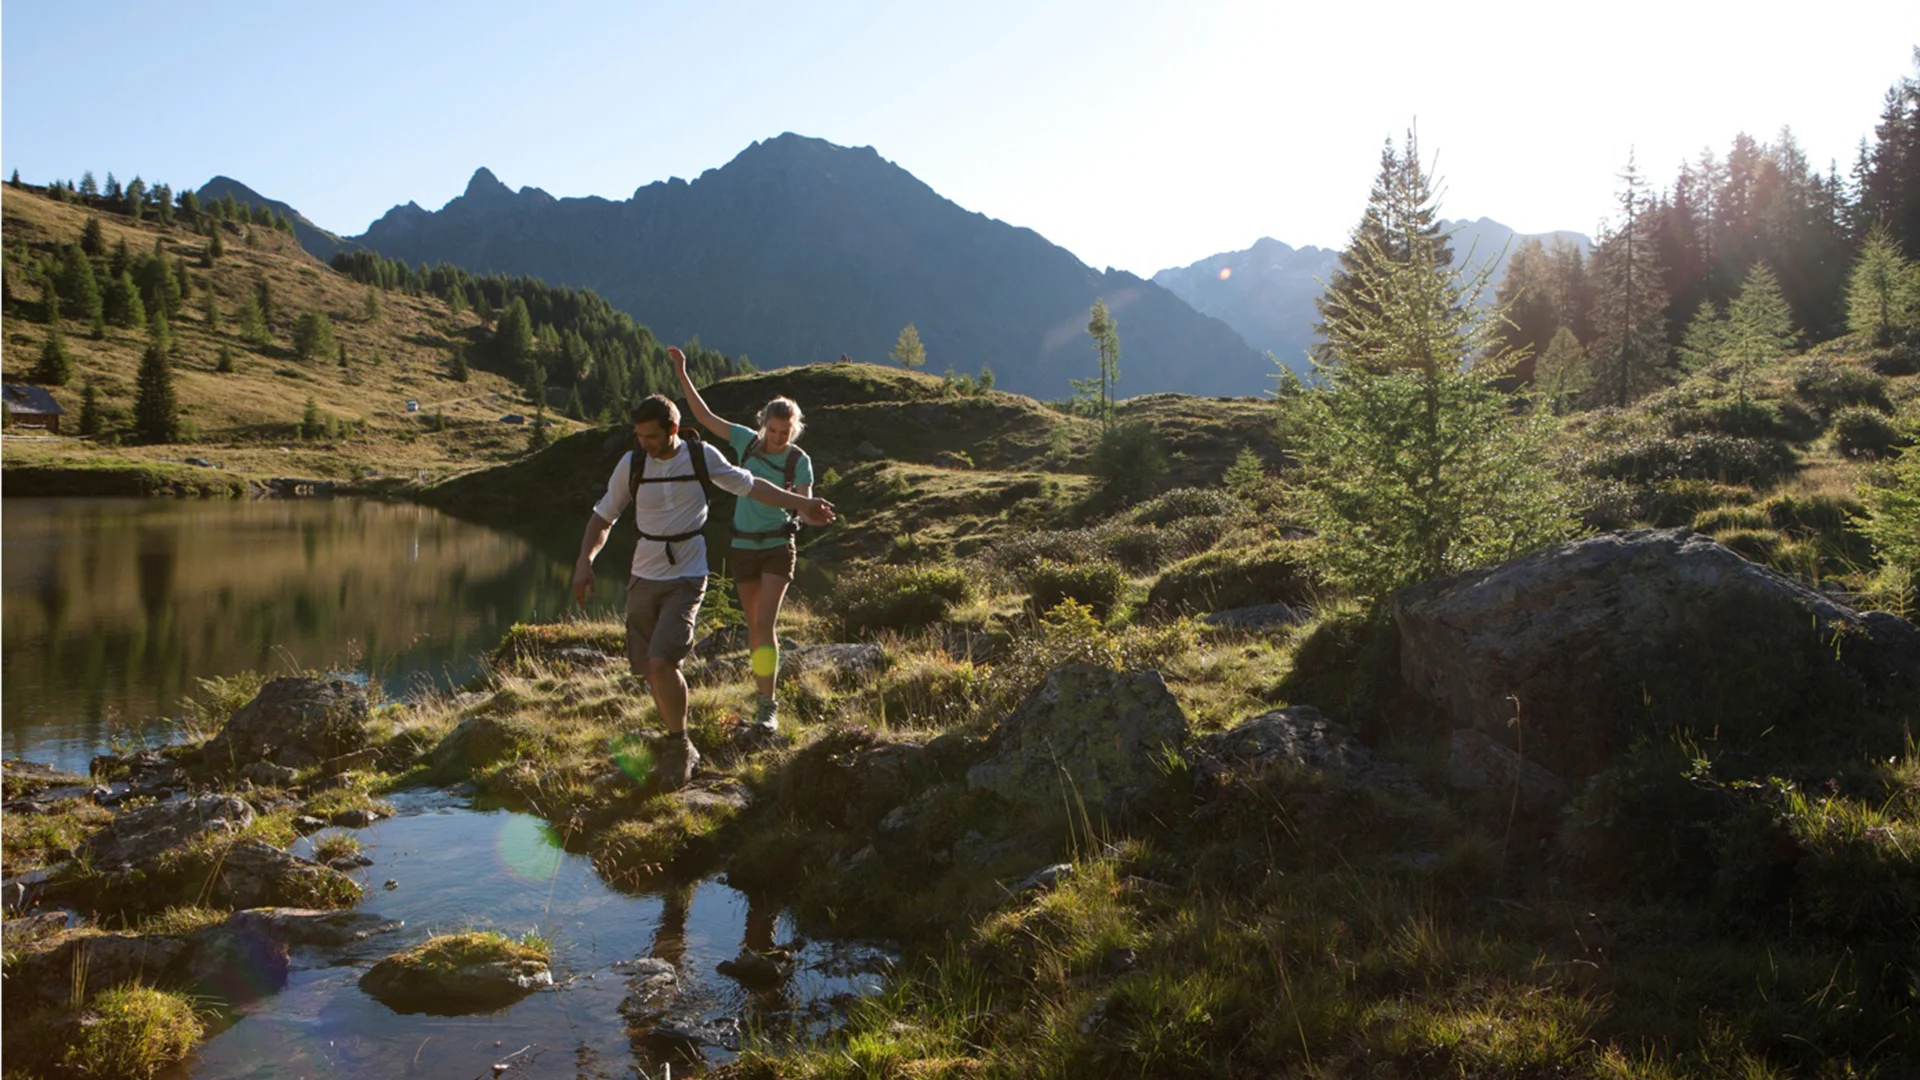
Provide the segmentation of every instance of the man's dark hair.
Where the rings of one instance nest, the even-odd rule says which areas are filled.
[[[657,393],[646,398],[630,409],[630,422],[634,424],[643,423],[660,423],[670,435],[677,429],[680,415],[676,406],[669,398]]]

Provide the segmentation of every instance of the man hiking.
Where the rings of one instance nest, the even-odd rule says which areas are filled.
[[[696,438],[681,438],[678,409],[665,396],[654,394],[635,406],[630,414],[638,447],[618,461],[586,526],[572,582],[573,597],[582,605],[594,589],[592,564],[622,510],[631,502],[638,534],[626,594],[626,644],[631,671],[646,680],[667,736],[656,757],[652,778],[661,789],[674,790],[687,784],[700,757],[686,734],[687,687],[680,666],[689,651],[708,573],[704,538],[700,535],[708,517],[708,485],[794,512],[811,525],[824,526],[834,521],[833,507],[824,500],[795,495],[728,463],[715,448]]]
[[[777,732],[776,686],[778,666],[777,622],[782,603],[795,574],[797,524],[790,514],[764,503],[740,500],[735,507],[728,560],[747,622],[751,672],[759,694],[753,727],[762,737]],[[717,438],[728,440],[742,465],[757,478],[805,497],[811,495],[814,476],[809,456],[794,444],[805,428],[799,404],[784,396],[769,400],[756,417],[757,430],[725,420],[711,411],[688,376],[685,356],[677,348],[668,351],[694,420]]]

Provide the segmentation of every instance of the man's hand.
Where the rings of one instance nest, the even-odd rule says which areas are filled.
[[[683,351],[678,346],[669,346],[667,352],[675,373],[677,377],[685,378],[687,359]]]
[[[821,527],[833,524],[835,517],[835,512],[831,503],[823,499],[809,499],[807,504],[800,509],[799,514],[803,521],[812,526]]]
[[[583,559],[577,561],[571,585],[573,597],[578,605],[584,606],[588,597],[593,594],[595,587],[592,566],[589,561]]]

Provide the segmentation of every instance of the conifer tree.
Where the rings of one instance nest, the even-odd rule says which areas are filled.
[[[192,296],[192,284],[187,272],[187,268],[183,257],[177,256],[173,265],[174,278],[178,288],[179,300],[184,302]]]
[[[1722,354],[1737,365],[1738,375],[1737,384],[1740,403],[1745,404],[1752,371],[1766,361],[1777,358],[1791,349],[1797,337],[1790,309],[1774,274],[1765,262],[1755,262],[1740,293],[1729,307]]]
[[[45,385],[64,386],[71,380],[73,368],[71,357],[57,323],[50,328],[33,373],[33,381]]]
[[[255,291],[262,320],[269,325],[273,322],[276,312],[272,288],[268,280],[263,276],[258,276],[255,281]]]
[[[1250,498],[1258,489],[1266,477],[1261,458],[1244,442],[1234,461],[1224,472],[1222,482],[1228,491],[1241,498]]]
[[[1563,326],[1556,330],[1547,347],[1536,360],[1533,384],[1536,393],[1555,414],[1565,414],[1590,388],[1592,379],[1586,352],[1570,328]]]
[[[201,214],[201,207],[197,193],[190,189],[182,191],[177,198],[177,203],[181,211],[189,217],[197,222]]]
[[[300,425],[300,435],[302,439],[312,439],[324,434],[327,425],[321,414],[315,398],[310,395],[306,400]]]
[[[1383,239],[1371,229],[1357,230],[1348,253],[1344,298],[1322,308],[1326,360],[1315,361],[1323,388],[1306,396],[1309,421],[1302,425],[1303,487],[1309,519],[1325,540],[1333,567],[1362,597],[1383,598],[1402,585],[1506,558],[1567,535],[1572,525],[1567,496],[1555,476],[1542,466],[1548,429],[1540,419],[1516,415],[1495,382],[1507,373],[1508,361],[1497,340],[1496,318],[1476,303],[1486,286],[1487,271],[1462,276],[1443,257],[1444,238],[1424,224],[1438,217],[1430,183],[1412,152],[1377,184],[1371,209],[1394,226]]]
[[[1849,276],[1847,292],[1848,326],[1852,331],[1866,335],[1875,347],[1891,344],[1897,332],[1908,326],[1917,297],[1913,269],[1893,241],[1890,231],[1884,225],[1876,225],[1869,231]]]
[[[82,405],[78,422],[80,435],[89,437],[99,434],[101,418],[96,389],[93,382],[90,378],[83,386]]]
[[[175,206],[170,186],[162,183],[153,187],[152,194],[156,219],[164,226],[172,226]]]
[[[534,329],[524,298],[515,296],[499,320],[492,340],[495,360],[509,374],[524,374],[533,356]]]
[[[366,289],[363,301],[363,315],[366,321],[370,323],[378,320],[381,313],[380,302],[373,286],[369,285]]]
[[[132,266],[132,259],[129,248],[124,238],[114,243],[107,265],[107,275],[109,279],[115,278],[131,270]]]
[[[98,196],[99,190],[94,177],[90,170],[85,170],[79,183],[78,194],[84,198],[90,199]]]
[[[146,205],[147,187],[142,179],[137,176],[127,185],[124,194],[124,212],[136,222],[142,220]]]
[[[1404,151],[1396,149],[1390,137],[1383,145],[1379,169],[1364,213],[1323,294],[1314,301],[1320,320],[1313,330],[1320,339],[1310,353],[1319,362],[1330,362],[1336,354],[1357,355],[1338,335],[1346,328],[1359,326],[1365,321],[1361,315],[1377,307],[1360,285],[1379,276],[1382,263],[1405,263],[1414,257],[1412,242],[1424,245],[1425,255],[1442,268],[1453,265],[1451,245],[1435,212],[1435,196],[1420,160],[1416,132],[1408,130]]]
[[[74,310],[76,318],[83,319],[91,325],[99,324],[102,316],[103,298],[92,266],[79,245],[69,245],[66,249],[64,261],[56,274],[58,292]]]
[[[571,388],[565,414],[576,421],[586,421],[586,414],[584,404],[581,396],[579,384],[576,382]]]
[[[232,373],[235,369],[234,355],[230,346],[223,342],[218,351],[215,371],[219,373]]]
[[[147,324],[147,312],[139,291],[132,279],[130,272],[123,270],[109,284],[104,301],[106,318],[115,325],[131,329],[144,329]]]
[[[239,334],[241,339],[256,349],[263,349],[271,342],[265,321],[261,313],[257,293],[250,293],[238,314]]]
[[[915,324],[910,322],[900,332],[891,353],[892,358],[905,369],[913,371],[925,366],[927,356]]]
[[[102,198],[110,204],[117,204],[122,200],[123,194],[122,189],[113,172],[109,171],[106,177],[105,183],[101,193]]]
[[[1105,425],[1111,426],[1113,419],[1113,402],[1117,386],[1120,343],[1116,321],[1110,315],[1103,298],[1098,298],[1091,309],[1087,332],[1094,342],[1099,364],[1099,415]]]
[[[163,311],[155,311],[149,318],[147,328],[150,344],[159,348],[166,354],[171,355],[174,343],[169,321]]]
[[[347,349],[345,341],[338,342],[338,366],[342,369],[347,369],[350,367]]]
[[[456,346],[451,353],[449,363],[449,373],[451,378],[458,382],[465,383],[469,381],[470,373],[464,350]]]
[[[1709,300],[1700,305],[1684,332],[1678,351],[1681,366],[1688,370],[1701,370],[1710,366],[1722,358],[1727,335],[1727,319],[1713,301]]]
[[[224,255],[224,244],[221,236],[222,228],[216,223],[210,233],[208,244],[205,249],[206,258],[206,265],[211,266],[213,261]]]
[[[134,406],[135,435],[145,443],[167,443],[175,441],[178,435],[178,410],[167,353],[156,345],[150,344],[144,353],[136,381],[136,396]]]
[[[9,184],[17,190],[23,187],[18,169],[13,170],[10,179]]]
[[[334,341],[330,319],[322,312],[309,310],[302,313],[296,321],[293,333],[293,344],[297,357],[304,362],[334,349]]]
[[[1665,320],[1666,299],[1644,186],[1631,157],[1620,177],[1623,184],[1619,198],[1622,216],[1603,232],[1593,258],[1597,287],[1595,325],[1597,337],[1590,352],[1597,370],[1599,390],[1604,403],[1622,408],[1664,379],[1668,350]]]
[[[93,257],[99,257],[105,254],[106,248],[102,225],[99,217],[90,215],[83,228],[80,246],[84,253]]]

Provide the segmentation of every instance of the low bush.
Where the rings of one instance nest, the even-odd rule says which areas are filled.
[[[1759,439],[1713,434],[1696,434],[1678,437],[1638,437],[1596,451],[1581,467],[1590,476],[1631,481],[1654,481],[1686,479],[1765,487],[1789,473],[1795,466],[1794,453],[1781,439]]]
[[[1747,528],[1743,529],[1733,529],[1715,534],[1714,540],[1753,562],[1771,563],[1779,552],[1783,539],[1777,531],[1765,528]]]
[[[1039,563],[1023,574],[1023,584],[1029,592],[1034,609],[1039,612],[1051,611],[1063,600],[1071,599],[1087,606],[1098,619],[1105,620],[1117,604],[1125,584],[1125,577],[1117,565],[1104,561],[1070,565],[1048,560]]]
[[[1246,545],[1226,544],[1171,565],[1156,581],[1149,592],[1148,605],[1163,611],[1178,612],[1214,611],[1277,602],[1299,605],[1310,601],[1318,584],[1302,542],[1270,539]]]
[[[1716,535],[1734,530],[1756,530],[1772,528],[1772,523],[1767,513],[1757,506],[1724,505],[1704,510],[1696,514],[1691,524],[1693,531],[1708,535]]]
[[[1838,410],[1851,406],[1869,406],[1885,412],[1891,411],[1888,380],[1884,376],[1864,367],[1837,363],[1827,358],[1812,358],[1801,363],[1794,373],[1793,384],[1794,392],[1818,413],[1830,416]]]
[[[1838,411],[1833,415],[1830,429],[1834,448],[1844,456],[1862,458],[1881,458],[1890,455],[1895,449],[1908,441],[1887,415],[1875,408],[1863,406],[1849,406]]]
[[[1669,430],[1675,437],[1702,432],[1749,438],[1788,438],[1793,434],[1788,425],[1783,422],[1779,407],[1774,402],[1751,399],[1714,399],[1699,403],[1695,408],[1675,411],[1669,418]]]
[[[1920,374],[1920,344],[1910,343],[1901,343],[1870,352],[1865,359],[1876,373],[1888,377]]]
[[[1223,489],[1179,488],[1164,493],[1139,506],[1128,516],[1128,520],[1137,525],[1161,526],[1197,518],[1214,517],[1238,517],[1244,513],[1244,507],[1235,496]]]
[[[184,1059],[203,1033],[192,1005],[180,994],[131,984],[109,989],[92,998],[73,1031],[73,1038],[62,1056],[62,1068],[72,1075],[118,1078],[149,1078]]]
[[[973,598],[975,586],[965,569],[952,565],[908,566],[883,565],[859,569],[844,575],[836,584],[830,603],[832,613],[847,634],[885,630],[913,632],[946,619],[955,606]]]

